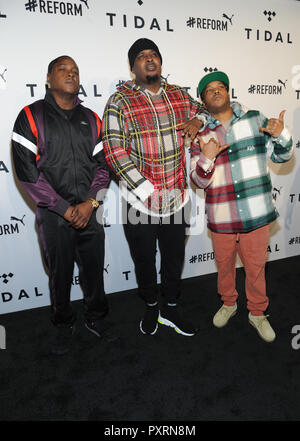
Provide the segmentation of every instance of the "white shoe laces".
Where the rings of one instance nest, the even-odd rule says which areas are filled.
[[[252,316],[253,319],[254,317],[254,321],[259,328],[262,329],[263,325],[266,324],[272,329],[272,328],[267,318],[270,316],[268,315],[265,315],[261,316]]]

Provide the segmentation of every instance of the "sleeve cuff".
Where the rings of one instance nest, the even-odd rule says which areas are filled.
[[[150,182],[151,181],[146,180],[135,189],[134,188],[133,192],[142,202],[146,201],[151,194],[152,194],[155,189],[154,185]]]
[[[69,208],[70,204],[70,203],[63,199],[60,199],[56,205],[50,208],[47,208],[51,211],[55,212],[63,217],[68,208]]]
[[[98,191],[97,189],[90,189],[88,193],[87,192],[87,196],[86,199],[91,198],[96,199],[96,198]]]
[[[214,166],[215,159],[213,160],[211,160],[207,158],[201,153],[200,152],[200,156],[197,165],[202,168],[204,172],[208,173],[211,172]]]
[[[281,144],[285,144],[290,140],[291,136],[287,128],[284,128],[280,135],[276,138],[272,137],[272,140],[276,142]]]

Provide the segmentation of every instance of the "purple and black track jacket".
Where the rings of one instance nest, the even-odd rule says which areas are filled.
[[[14,125],[12,139],[13,158],[17,176],[28,194],[39,207],[44,207],[63,216],[70,205],[75,205],[84,201],[91,197],[96,198],[97,192],[108,187],[109,179],[109,172],[105,161],[101,139],[101,121],[97,114],[82,105],[80,100],[76,97],[73,109],[66,112],[57,105],[52,93],[48,90],[44,100],[37,101],[23,108],[19,114]]]

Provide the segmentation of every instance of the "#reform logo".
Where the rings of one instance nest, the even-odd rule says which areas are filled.
[[[46,14],[62,15],[75,16],[83,16],[83,9],[89,9],[88,0],[79,0],[79,3],[63,1],[29,0],[24,5],[27,12]]]
[[[248,88],[248,92],[249,94],[270,95],[282,95],[282,94],[286,89],[287,81],[289,80],[284,80],[278,79],[276,84],[276,82],[272,84],[251,84]]]
[[[233,21],[234,14],[229,14],[223,13],[221,18],[201,17],[192,17],[190,16],[186,22],[186,27],[204,30],[223,31],[228,31],[229,25],[231,26],[233,25]]]

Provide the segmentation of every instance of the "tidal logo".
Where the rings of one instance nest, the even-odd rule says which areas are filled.
[[[2,161],[0,161],[0,172],[5,171],[3,172],[9,173],[9,171],[4,162]]]
[[[264,30],[248,28],[245,28],[246,33],[246,37],[249,41],[250,39],[254,40],[254,39],[268,42],[283,43],[292,44],[290,33],[287,33],[279,31],[272,32],[269,30]],[[277,15],[274,11],[266,11],[266,9],[263,13],[267,18],[267,19],[270,23],[272,19],[273,18]]]
[[[268,21],[270,22],[273,19],[271,18],[276,16],[276,13],[273,11],[266,11],[266,10],[262,13],[266,16]]]
[[[289,195],[290,199],[290,202],[293,203],[300,202],[300,193],[296,194],[291,194]]]
[[[279,252],[280,250],[278,244],[276,243],[272,248],[270,244],[269,247],[268,245],[267,252],[271,253],[274,252]]]
[[[25,85],[28,87],[30,91],[30,96],[33,97],[35,96],[35,89],[38,85],[35,83],[30,83]],[[94,84],[93,87],[93,95],[91,96],[97,97],[101,97],[102,95],[102,94],[98,92],[98,88],[96,84]],[[80,85],[78,95],[82,95],[85,97],[89,96],[88,95],[85,88],[84,89],[83,85]]]
[[[124,276],[126,281],[130,280],[129,279],[129,274],[132,272],[128,270],[129,271],[123,271],[122,273]]]
[[[254,29],[250,28],[245,28],[247,41],[248,40],[252,40],[271,41],[275,43],[284,43],[291,44],[293,43],[291,39],[290,33],[288,31],[287,33],[279,31],[272,32],[269,30]],[[267,18],[269,22],[276,16],[276,12],[272,11],[264,11],[263,13]]]
[[[169,19],[159,21],[156,17],[147,20],[143,17],[139,16],[129,16],[125,14],[119,14],[108,12],[105,14],[108,18],[108,22],[110,27],[115,27],[115,26],[119,27],[141,29],[157,30],[158,31],[166,30],[168,32],[172,32],[175,30],[171,27]]]
[[[267,30],[262,31],[259,29],[245,28],[246,33],[246,37],[248,40],[253,39],[265,41],[270,42],[268,41],[272,41],[276,43],[286,43],[290,44],[294,43],[291,40],[290,33],[275,32],[274,35],[271,31]],[[253,33],[251,32],[254,31]]]
[[[215,67],[216,68],[208,67],[210,68],[206,67],[205,66],[204,70],[207,74],[207,71],[209,73],[214,72],[219,70]]]
[[[31,294],[31,297],[36,297],[43,296],[43,293],[39,292],[39,290],[36,286],[32,292],[33,293],[28,293],[29,292],[24,289],[21,289],[18,293],[6,292],[1,292],[1,298],[3,303],[6,303],[12,301],[14,298],[18,300],[18,301],[24,299],[24,298],[29,299],[30,299],[30,294]]]
[[[12,298],[17,298],[17,300],[20,300],[24,298],[30,298],[30,294],[24,289],[22,289],[17,292],[19,293],[13,293],[8,291],[6,292],[1,292],[1,298],[3,303],[9,302],[14,299]],[[10,272],[9,274],[3,273],[0,277],[0,279],[4,279],[1,281],[5,284],[8,284],[11,280],[14,275],[14,274]],[[39,288],[35,287],[33,292],[33,296],[38,297],[43,295],[43,293],[39,292]]]
[[[0,277],[0,279],[4,279],[1,281],[5,284],[7,284],[14,275],[14,274],[10,272],[11,273],[5,274],[7,273],[3,273]]]

